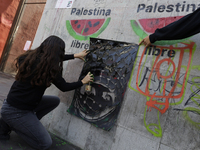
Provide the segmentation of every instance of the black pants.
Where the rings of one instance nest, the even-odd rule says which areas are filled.
[[[41,101],[37,107],[34,111],[25,110],[21,110],[14,107],[8,104],[6,100],[5,100],[1,109],[1,114],[3,119],[11,128],[14,131],[20,136],[31,146],[36,149],[42,150],[46,150],[47,149],[51,146],[52,142],[52,140],[49,134],[39,120],[44,116],[55,108],[57,107],[60,102],[59,98],[55,96],[43,96]]]

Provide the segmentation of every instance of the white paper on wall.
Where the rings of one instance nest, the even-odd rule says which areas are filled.
[[[25,51],[29,50],[29,49],[31,45],[31,41],[29,41],[27,40],[25,44],[24,49]]]
[[[57,0],[57,2],[55,8],[71,8],[73,4],[74,0]]]

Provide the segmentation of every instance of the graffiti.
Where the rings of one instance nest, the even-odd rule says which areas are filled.
[[[188,80],[188,87],[191,87],[189,88],[191,92],[191,93],[187,99],[186,100],[184,104],[185,108],[181,109],[179,109],[175,108],[174,110],[183,111],[183,114],[186,120],[198,129],[200,129],[200,122],[198,120],[194,120],[194,114],[199,115],[200,115],[200,99],[199,101],[200,97],[200,77],[192,77],[192,79],[190,80]],[[192,66],[192,70],[196,70],[199,71],[200,67],[200,66]]]
[[[97,8],[93,9],[89,9],[89,10],[84,8],[80,9],[76,8],[72,8],[71,13],[71,15],[80,15],[78,16],[82,15],[86,15],[91,16],[89,15],[99,16],[97,15],[102,16],[110,16],[111,12],[111,9],[106,9],[108,10]]]
[[[91,92],[89,94],[85,89],[85,85],[75,91],[73,101],[68,111],[70,113],[96,126],[105,130],[110,130],[114,125],[117,119],[118,114],[120,110],[123,99],[126,89],[128,81],[129,81],[131,72],[137,52],[138,46],[136,45],[124,43],[102,40],[92,39],[90,46],[90,53],[86,56],[86,61],[83,67],[80,78],[81,79],[90,71],[94,76],[94,82],[91,84],[92,88]]]
[[[168,46],[157,46],[155,48],[160,50],[160,54],[158,56],[154,55],[144,55],[148,53],[152,48],[144,49],[142,53],[138,64],[133,68],[137,68],[137,73],[131,75],[131,79],[129,83],[129,88],[142,94],[147,97],[146,107],[144,114],[144,124],[148,131],[155,136],[160,137],[162,136],[162,129],[160,123],[160,117],[159,113],[163,114],[167,111],[170,105],[178,105],[183,103],[185,92],[185,88],[189,82],[188,80],[189,76],[189,72],[191,71],[191,61],[196,47],[194,42],[187,43],[183,43],[182,47],[172,46],[166,47]],[[146,121],[147,112],[152,110],[153,107],[157,112],[157,119],[158,123],[152,123],[148,124]],[[169,57],[166,52],[166,54],[161,57],[163,50],[175,50],[177,54],[173,57]],[[136,81],[136,86],[134,89],[131,84],[132,79]],[[188,59],[187,63],[182,61],[184,56],[189,58]],[[135,79],[132,78],[135,76]],[[151,64],[148,63],[151,62]]]
[[[143,51],[139,64],[137,76],[136,81],[136,86],[138,91],[144,95],[150,97],[150,100],[145,104],[149,107],[152,107],[158,110],[162,113],[166,112],[169,106],[169,98],[177,99],[178,98],[182,98],[185,85],[186,76],[188,72],[190,65],[191,61],[191,57],[194,44],[194,42],[189,43],[191,44],[184,44],[187,46],[183,47],[175,47],[171,46],[169,47],[165,47],[157,46],[157,48],[159,48],[161,52],[156,58],[153,64],[152,63],[152,68],[147,81],[146,86],[143,91],[139,86],[138,86],[140,82],[139,78],[140,74],[142,71],[141,67],[142,65],[142,60],[146,58],[145,57],[144,55],[146,50]],[[181,91],[178,95],[174,93],[176,89],[180,75],[182,62],[183,61],[184,51],[186,50],[189,49],[189,58],[186,71],[185,76],[182,81],[183,82],[182,87],[180,90]],[[158,79],[161,80],[162,78],[163,82],[162,86],[164,87],[162,92],[161,90],[160,93],[152,92],[147,88],[150,87],[152,75],[155,70]],[[175,49],[180,52],[179,57],[178,65],[176,66],[175,62],[169,57],[170,58],[166,58],[159,60],[159,59],[163,50],[163,49],[167,49],[171,50]],[[165,66],[168,66],[168,70],[172,70],[171,72],[167,71],[164,76],[160,71],[161,68],[162,70],[162,64],[165,64],[163,63],[168,64]],[[177,72],[173,82],[173,86],[170,89],[170,85],[172,85],[168,80],[169,79],[175,75],[175,71]],[[166,98],[165,102],[158,102],[152,99],[154,99],[155,98]],[[162,110],[155,105],[160,105],[165,106]],[[169,90],[164,90],[167,89]]]
[[[146,115],[147,111],[147,105],[144,112],[144,124],[147,130],[148,131],[156,137],[162,137],[162,128],[160,122],[160,118],[159,111],[157,111],[157,114],[158,124],[154,123],[147,124],[146,118],[147,114]],[[154,130],[152,129],[150,128],[154,128]]]
[[[167,56],[170,57],[174,57],[176,53],[177,52],[173,50],[163,49],[162,48],[162,52],[158,47],[157,49],[154,45],[153,49],[151,45],[149,48],[150,49],[146,49],[144,54],[147,55],[147,54],[150,55],[160,56],[158,55],[163,56],[164,56],[165,53],[167,53]]]
[[[62,140],[63,139],[58,138],[57,136],[52,133],[50,133],[51,137],[54,142],[53,144],[57,146],[63,146],[69,144],[71,144],[67,142]]]
[[[145,96],[147,100],[146,103],[146,107],[144,113],[144,124],[147,130],[155,136],[160,138],[162,135],[162,129],[160,119],[160,114],[164,114],[169,108],[169,106],[174,106],[173,110],[182,111],[185,118],[189,122],[196,127],[200,129],[200,125],[199,121],[193,119],[195,114],[200,115],[200,104],[199,100],[200,86],[199,77],[194,77],[189,80],[191,70],[199,68],[199,66],[192,66],[192,60],[194,53],[196,49],[196,45],[193,41],[189,41],[187,37],[187,39],[168,41],[159,41],[154,44],[158,46],[152,46],[144,49],[141,55],[140,60],[136,61],[140,63],[135,65],[131,75],[131,79],[129,82],[129,88]],[[139,21],[131,20],[131,25],[133,30],[141,39],[145,37],[150,33],[154,33],[157,28],[161,28],[182,17],[183,16],[176,17],[141,19]],[[148,112],[152,111],[152,109],[157,112],[157,123],[150,123],[147,120],[148,116]],[[191,93],[189,97],[186,98],[186,91]],[[136,81],[135,85],[131,85],[131,81]],[[190,91],[185,87],[190,87]],[[180,104],[185,105],[180,108]],[[183,61],[185,57],[187,61]],[[170,46],[163,46],[168,45]]]
[[[158,18],[141,19],[140,18],[139,23],[135,20],[131,20],[131,26],[136,35],[140,37],[142,39],[146,37],[150,33],[154,33],[154,32],[157,28],[161,28],[181,18],[183,16],[178,16],[180,17],[174,17]],[[167,40],[157,41],[153,44],[158,45],[172,45],[178,43],[183,42],[190,38],[191,37],[179,40]]]
[[[95,38],[97,37],[105,30],[109,23],[111,19],[112,18],[107,18],[106,20],[104,19],[96,19],[78,20],[70,20],[72,21],[67,20],[66,22],[66,26],[69,33],[69,34],[77,40],[81,40],[79,41],[85,40],[83,41],[89,40],[90,37]]]
[[[157,1],[154,5],[151,5],[139,4],[137,9],[137,13],[141,12],[140,11],[144,13],[144,12],[149,13],[163,13],[165,12],[170,13],[174,11],[177,12],[184,12],[195,11],[196,8],[198,8],[198,5],[194,4],[186,4],[186,1],[183,1],[183,3],[178,3],[175,5],[170,4],[166,6],[164,5],[158,5]]]
[[[81,48],[88,49],[89,49],[89,44],[87,43],[82,43],[77,40],[73,40],[71,46],[72,47],[76,48],[80,48],[83,49]]]

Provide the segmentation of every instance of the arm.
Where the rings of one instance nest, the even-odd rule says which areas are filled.
[[[53,82],[54,85],[59,89],[64,92],[76,89],[76,88],[80,87],[84,84],[86,84],[90,82],[93,82],[94,79],[92,74],[89,73],[80,81],[70,83],[66,82],[62,77],[61,74],[58,74],[56,78]]]
[[[74,59],[74,54],[66,55],[68,54],[64,55],[64,57],[63,61],[70,60],[70,59]]]
[[[82,59],[84,62],[85,59],[84,58],[88,53],[90,51],[84,50],[83,51],[75,54],[65,55],[64,56],[63,62],[64,61],[76,58]]]
[[[76,89],[77,88],[82,86],[84,84],[80,81],[69,83],[68,83],[63,79],[61,75],[58,75],[56,79],[54,80],[53,84],[59,89],[63,92],[64,92]]]
[[[152,34],[144,38],[139,44],[140,46],[143,42],[146,47],[152,45],[150,44],[160,40],[176,40],[186,38],[196,34],[200,32],[200,20],[199,15],[200,17],[200,8],[195,11],[194,12],[187,15],[177,21],[174,22],[160,29],[156,29],[156,31]]]
[[[200,32],[200,8],[195,11],[194,12],[187,15],[177,21],[174,22],[160,29],[157,29],[154,33],[149,36],[151,44],[152,43],[156,42],[154,41],[165,40],[176,40],[186,38],[196,34]]]

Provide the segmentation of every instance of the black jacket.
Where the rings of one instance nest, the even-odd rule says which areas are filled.
[[[10,90],[7,96],[7,102],[12,106],[20,109],[27,110],[34,110],[39,103],[47,87],[45,86],[32,86],[30,82],[31,81],[23,81],[25,82],[19,81],[14,81],[13,85],[12,85]],[[63,92],[72,90],[77,88],[83,85],[81,81],[71,83],[67,83],[63,78],[61,74],[58,74],[56,78],[53,82],[54,85]],[[64,60],[74,59],[74,55],[65,55],[64,58]]]
[[[196,34],[200,32],[200,8],[197,9],[197,10],[192,13],[189,14],[174,22],[160,29],[156,29],[156,31],[152,34],[149,36],[151,44],[157,41],[164,40],[176,40],[186,38]]]

